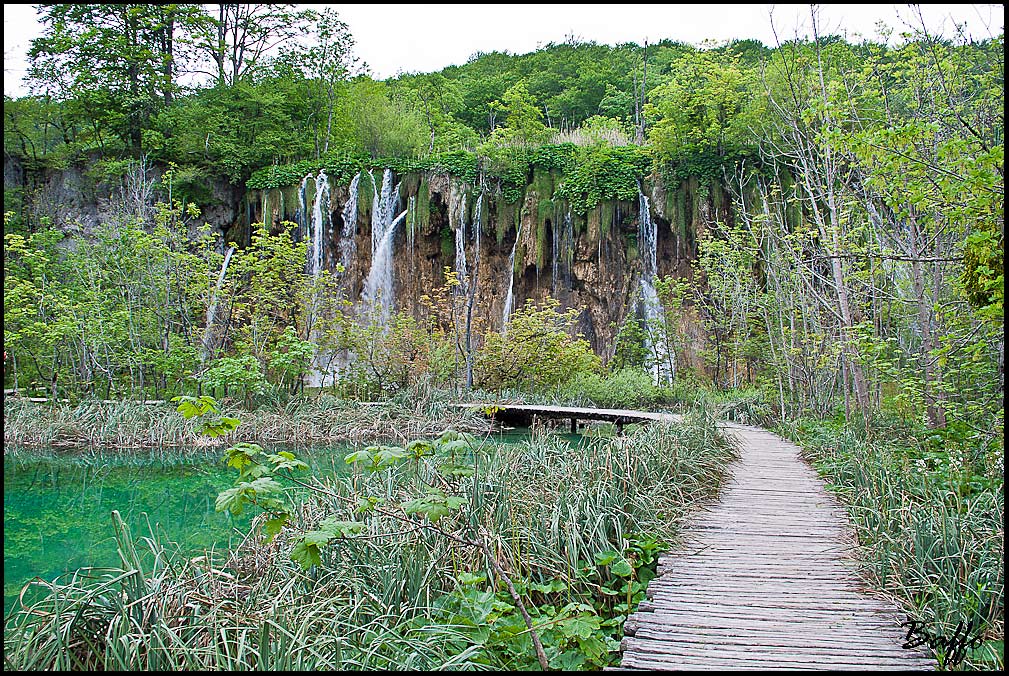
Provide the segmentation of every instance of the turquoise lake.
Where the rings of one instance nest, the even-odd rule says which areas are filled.
[[[153,526],[163,539],[179,543],[183,550],[195,556],[211,547],[225,547],[239,542],[252,514],[236,518],[214,510],[217,493],[233,485],[235,474],[221,462],[221,451],[199,452],[185,459],[163,460],[153,453],[133,452],[98,458],[86,455],[38,453],[24,454],[31,459],[12,459],[5,449],[4,472],[4,614],[12,608],[24,584],[36,576],[49,580],[83,566],[119,565],[110,512],[117,509],[136,537],[147,535]],[[299,456],[307,460],[316,472],[327,474],[348,471],[342,460],[349,448],[342,446],[298,451]]]
[[[252,514],[235,517],[215,511],[216,494],[233,485],[235,474],[222,463],[220,450],[196,451],[184,458],[177,450],[164,453],[153,451],[106,452],[99,457],[90,452],[83,453],[41,449],[27,453],[5,448],[4,471],[4,614],[13,608],[24,584],[37,576],[48,581],[84,566],[120,566],[112,526],[111,511],[118,510],[136,538],[149,534],[149,523],[167,541],[174,541],[193,557],[212,547],[220,548],[240,543]],[[340,474],[350,471],[341,458],[363,445],[294,449],[320,475]],[[494,436],[497,443],[513,443],[528,438],[528,430]],[[562,435],[575,445],[584,440],[578,435]]]

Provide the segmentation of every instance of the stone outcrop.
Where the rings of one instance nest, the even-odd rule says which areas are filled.
[[[531,184],[516,203],[506,203],[492,182],[485,186],[479,248],[479,266],[476,271],[478,319],[483,327],[501,329],[510,278],[516,309],[527,299],[542,301],[548,296],[556,297],[564,308],[580,308],[578,329],[601,355],[612,349],[617,332],[634,306],[642,267],[637,244],[639,205],[633,202],[604,202],[584,215],[572,214],[572,241],[561,243],[571,251],[553,250],[558,240],[553,230],[562,228],[567,208],[561,199],[551,203],[552,209],[540,210],[540,202],[549,196],[539,195]],[[394,243],[394,308],[418,310],[421,297],[443,284],[445,267],[456,269],[454,210],[459,208],[460,195],[466,195],[466,265],[471,280],[474,274],[477,244],[472,231],[480,190],[446,174],[429,173],[401,176],[400,209],[405,209],[412,196],[417,204],[428,204],[427,212],[396,228]],[[698,233],[710,227],[714,213],[723,220],[729,217],[728,206],[692,180],[670,189],[653,177],[645,182],[658,226],[656,245],[657,274],[691,277]],[[307,238],[311,226],[303,215],[311,212],[311,205],[300,205],[296,188],[251,191],[246,197],[250,222],[266,221],[276,230],[284,220],[299,223],[300,237]],[[371,263],[370,207],[364,195],[374,190],[363,173],[354,260],[345,270],[345,288],[350,299],[359,300]],[[343,206],[348,198],[347,185],[332,185],[325,263],[332,270],[339,259]],[[684,319],[687,334],[702,338],[694,312]],[[571,263],[555,280],[553,260],[559,256]],[[698,349],[689,350],[684,362],[699,369]],[[515,248],[514,275],[509,275],[509,256]]]
[[[510,280],[515,310],[528,299],[558,298],[563,308],[579,308],[578,329],[605,358],[619,329],[635,306],[643,260],[637,242],[639,214],[638,202],[604,201],[586,214],[569,213],[566,201],[536,192],[557,180],[531,182],[517,202],[506,203],[494,182],[487,182],[481,202],[480,188],[443,173],[425,172],[394,177],[401,186],[396,212],[406,209],[412,199],[416,211],[396,228],[393,244],[394,308],[419,312],[420,298],[443,284],[445,267],[456,268],[455,220],[461,196],[465,195],[465,254],[471,279],[476,268],[478,320],[482,328],[501,329]],[[26,209],[49,216],[57,227],[87,236],[101,223],[114,221],[124,214],[124,181],[94,181],[86,170],[77,167],[41,172],[26,171],[15,159],[5,159],[5,188],[21,188]],[[656,256],[658,276],[691,277],[698,238],[717,221],[731,221],[729,201],[719,188],[707,189],[691,179],[670,187],[653,175],[642,183],[657,225]],[[247,191],[218,180],[203,188],[200,219],[220,230],[225,240],[244,247],[250,241],[250,224],[265,221],[276,231],[283,220],[297,223],[296,239],[311,238],[314,176],[304,193],[298,185],[275,189]],[[345,267],[344,287],[348,298],[359,301],[371,264],[371,215],[373,186],[362,172],[353,256]],[[340,261],[344,206],[350,197],[348,185],[331,182],[327,225],[323,234],[323,265],[333,271]],[[693,312],[686,312],[681,323],[687,334],[696,336],[697,345],[679,360],[700,369],[699,349],[704,334]],[[482,204],[478,265],[473,231],[476,205]],[[147,180],[160,180],[164,170],[150,166]],[[514,275],[509,271],[509,258],[514,248]]]

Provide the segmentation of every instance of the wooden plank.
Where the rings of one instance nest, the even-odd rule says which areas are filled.
[[[919,663],[928,661],[909,652],[901,653],[899,647],[863,646],[857,648],[846,645],[821,645],[813,646],[806,644],[777,645],[756,643],[696,642],[669,640],[656,641],[643,640],[638,637],[625,637],[622,642],[623,649],[648,653],[706,656],[728,656],[758,659],[777,659],[783,657],[796,660],[806,658],[811,662],[822,661],[836,661],[849,662],[857,660],[868,664],[880,660],[890,662]]]
[[[866,650],[873,651],[879,649],[874,645],[867,645],[865,638],[856,632],[837,632],[828,636],[799,634],[774,627],[762,627],[745,630],[722,627],[670,627],[662,628],[646,625],[636,628],[635,638],[661,641],[684,642],[723,643],[746,645],[767,645],[825,647],[837,645],[844,646],[856,651]],[[900,641],[893,641],[882,644],[902,650]]]
[[[679,550],[659,557],[659,576],[651,581],[646,591],[647,600],[626,620],[622,665],[635,668],[800,669],[933,669],[936,663],[922,652],[903,650],[903,615],[887,601],[865,593],[865,582],[857,576],[858,564],[850,558],[856,546],[845,512],[800,455],[800,449],[770,433],[746,426],[724,425],[729,436],[739,441],[740,459],[729,466],[734,477],[723,486],[721,501],[694,516],[688,523]]]
[[[680,663],[706,664],[745,663],[752,668],[774,668],[778,665],[805,668],[823,669],[859,666],[863,669],[899,668],[906,669],[935,669],[934,661],[921,658],[900,658],[885,656],[868,656],[859,654],[837,655],[804,655],[801,651],[783,652],[729,650],[721,646],[711,650],[671,649],[666,646],[651,646],[646,643],[623,644],[625,655],[637,656],[637,666],[645,666],[646,660],[659,669],[664,665]],[[634,641],[632,637],[624,641]]]
[[[930,665],[904,664],[878,664],[870,665],[858,660],[853,660],[849,663],[833,662],[829,664],[811,663],[807,661],[793,662],[778,658],[770,662],[766,661],[735,658],[725,658],[686,656],[682,655],[664,657],[648,654],[629,652],[624,655],[623,662],[626,666],[642,669],[666,671],[671,670],[733,670],[742,671],[765,670],[821,670],[826,669],[844,671],[865,671],[869,669],[882,670],[920,670],[934,668]]]
[[[887,664],[915,664],[928,663],[927,659],[909,651],[903,653],[891,652],[875,655],[860,653],[850,653],[843,650],[798,648],[787,646],[755,646],[751,647],[716,644],[673,644],[665,642],[642,641],[633,637],[625,637],[621,643],[624,650],[639,653],[649,653],[662,656],[675,655],[703,657],[735,658],[771,662],[781,660],[798,663],[805,662],[809,664],[822,663],[828,664],[836,662],[847,664],[854,664],[856,660],[866,665]]]

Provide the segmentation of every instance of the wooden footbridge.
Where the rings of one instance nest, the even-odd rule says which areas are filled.
[[[622,431],[624,425],[632,423],[640,423],[660,421],[665,422],[678,422],[681,418],[678,414],[617,409],[583,408],[571,407],[486,403],[474,403],[470,404],[455,404],[459,408],[477,410],[486,413],[498,421],[506,424],[527,427],[538,419],[569,419],[572,433],[576,433],[578,420],[597,420],[610,422],[616,425],[618,431]]]
[[[801,460],[798,447],[773,434],[755,427],[723,423],[723,431],[738,444],[740,458],[728,467],[730,475],[719,502],[694,517],[687,525],[682,547],[659,558],[659,576],[649,583],[645,599],[625,623],[621,670],[781,669],[878,670],[934,670],[937,664],[921,651],[901,648],[907,631],[901,625],[906,619],[893,603],[869,593],[859,579],[851,553],[856,545],[842,506],[826,490],[814,470]],[[662,419],[646,413],[553,407],[512,406],[527,415],[609,420],[623,423]]]

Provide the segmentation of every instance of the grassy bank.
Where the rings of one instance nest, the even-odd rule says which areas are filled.
[[[718,436],[712,417],[693,413],[680,426],[651,425],[617,438],[597,439],[576,447],[557,435],[541,432],[518,444],[475,443],[464,453],[437,453],[379,471],[306,479],[315,491],[295,509],[297,527],[287,528],[268,545],[253,533],[238,550],[189,560],[155,537],[137,539],[119,527],[121,567],[88,571],[26,592],[24,609],[5,618],[5,667],[15,669],[82,668],[109,669],[346,669],[539,668],[533,636],[539,639],[551,668],[574,669],[598,668],[615,662],[623,618],[639,601],[655,567],[657,549],[675,541],[683,514],[714,497],[734,450]],[[289,557],[299,529],[320,528],[325,519],[363,525],[319,549],[319,563],[305,571]],[[435,521],[400,508],[409,499],[438,500],[433,491],[459,498],[458,506]],[[381,507],[362,513],[362,498]]]
[[[262,405],[249,412],[236,403],[223,402],[223,413],[243,420],[236,434],[245,440],[263,443],[307,444],[334,442],[357,442],[367,439],[403,439],[435,434],[448,427],[475,432],[488,431],[489,425],[480,415],[451,408],[448,404],[453,399],[450,393],[416,388],[387,401],[370,404],[323,395],[311,398],[293,398],[288,401]],[[97,446],[132,448],[177,446],[196,447],[207,444],[208,439],[197,434],[196,425],[178,414],[174,404],[142,404],[130,401],[108,403],[84,401],[75,405],[38,403],[15,397],[6,397],[4,403],[4,443],[28,446],[82,447]]]
[[[986,643],[969,654],[964,666],[982,668],[1002,667],[1004,631],[1004,498],[1003,443],[1000,434],[978,432],[967,428],[928,430],[881,416],[872,423],[869,433],[841,421],[803,419],[780,427],[778,431],[795,440],[847,507],[860,544],[866,571],[873,585],[898,600],[910,617],[922,622],[932,633],[951,636],[958,624],[975,627],[970,633],[984,637]]]

